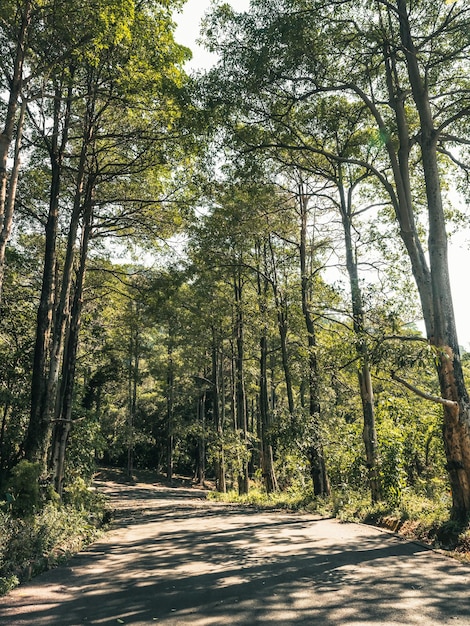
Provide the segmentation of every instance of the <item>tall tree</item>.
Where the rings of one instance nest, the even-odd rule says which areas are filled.
[[[319,368],[317,354],[317,345],[315,325],[311,307],[312,277],[308,269],[308,212],[309,196],[302,180],[300,180],[297,193],[300,216],[300,230],[299,247],[301,294],[302,309],[307,333],[308,359],[309,414],[312,437],[308,452],[315,495],[325,496],[330,494],[330,487],[325,462],[321,429],[321,411],[319,387]]]
[[[259,368],[259,420],[260,452],[263,477],[267,493],[278,491],[278,485],[275,470],[273,444],[272,446],[273,432],[272,406],[270,408],[269,397],[268,358],[269,335],[268,296],[270,288],[267,265],[267,245],[264,241],[262,245],[258,244],[258,256],[257,287],[261,322]]]

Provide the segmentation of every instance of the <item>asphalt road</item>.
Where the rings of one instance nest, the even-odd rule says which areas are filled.
[[[209,502],[201,491],[142,484],[124,486],[113,482],[101,485],[120,503],[121,514],[105,537],[61,567],[45,573],[0,599],[0,624],[42,626],[115,625],[120,624],[177,626],[267,625],[370,626],[470,626],[470,567],[417,544],[376,528],[305,515],[265,512]]]

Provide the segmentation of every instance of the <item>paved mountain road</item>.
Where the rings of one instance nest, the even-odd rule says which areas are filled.
[[[379,529],[306,515],[259,511],[207,501],[203,493],[194,489],[172,489],[161,486],[141,483],[132,486],[103,481],[100,488],[119,503],[120,514],[112,528],[103,538],[59,568],[47,572],[0,599],[0,624],[12,626],[70,626],[131,624],[135,625],[194,626],[251,625],[358,626],[470,626],[470,567]]]

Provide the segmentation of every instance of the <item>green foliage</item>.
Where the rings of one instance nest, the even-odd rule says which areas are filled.
[[[281,492],[267,493],[257,480],[250,487],[249,494],[240,494],[236,491],[232,490],[224,494],[213,492],[208,493],[208,497],[218,501],[238,503],[244,505],[249,505],[264,509],[283,509],[295,511],[317,512],[323,514],[329,514],[330,510],[327,501],[321,498],[314,498],[312,490],[295,488],[293,487]]]
[[[15,575],[4,577],[0,576],[0,596],[5,595],[8,593],[20,584],[19,578]]]
[[[80,475],[71,482],[68,482],[64,490],[64,494],[63,498],[64,504],[69,505],[79,512],[87,513],[94,516],[101,514],[104,509],[106,500],[104,496],[96,492]]]
[[[7,486],[7,490],[13,497],[10,507],[13,513],[19,516],[27,516],[31,515],[41,507],[41,494],[39,480],[41,473],[41,465],[38,463],[33,463],[26,460],[22,460],[11,470],[11,477]]]
[[[40,463],[33,463],[26,460],[21,460],[11,471],[11,475],[7,483],[5,498],[3,508],[10,511],[14,515],[18,517],[28,517],[33,515],[40,510],[47,503],[58,505],[59,501],[59,497],[51,485],[46,483],[41,484],[41,475],[42,469]]]
[[[399,505],[402,500],[404,490],[406,487],[406,478],[405,465],[402,442],[388,437],[387,439],[383,438],[380,439],[380,479],[384,500],[388,503],[393,506]]]
[[[76,479],[80,479],[88,483],[92,478],[96,468],[96,464],[95,459],[102,454],[105,444],[98,416],[86,411],[81,407],[77,406],[74,413],[76,421],[73,426],[69,439],[68,452],[66,462],[66,483],[68,484]],[[80,415],[83,419],[77,419]]]
[[[0,511],[0,593],[6,593],[20,582],[62,561],[95,539],[100,533],[100,528],[107,516],[104,498],[97,495],[87,489],[85,483],[79,481],[68,489],[67,497],[72,504],[61,506],[49,501],[40,511],[26,517],[20,517],[7,511]]]

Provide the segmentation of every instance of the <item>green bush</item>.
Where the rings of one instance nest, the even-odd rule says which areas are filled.
[[[17,515],[7,511],[0,511],[0,595],[6,593],[23,580],[28,579],[32,576],[59,563],[95,539],[100,533],[99,529],[105,516],[105,509],[103,499],[99,507],[96,500],[93,512],[71,506],[58,506],[50,501],[36,514],[21,518]]]
[[[67,504],[80,511],[88,511],[93,514],[102,513],[105,503],[105,497],[88,486],[84,479],[80,477],[76,477],[73,481],[66,485],[64,489],[63,499],[65,504]]]
[[[0,596],[4,595],[8,593],[17,586],[18,586],[20,581],[17,576],[11,576],[9,577],[0,577]]]
[[[11,476],[7,486],[7,492],[11,497],[9,505],[12,512],[17,515],[22,516],[26,516],[31,515],[40,508],[41,502],[41,496],[39,482],[41,471],[40,463],[33,463],[26,460],[22,460],[12,469]]]

